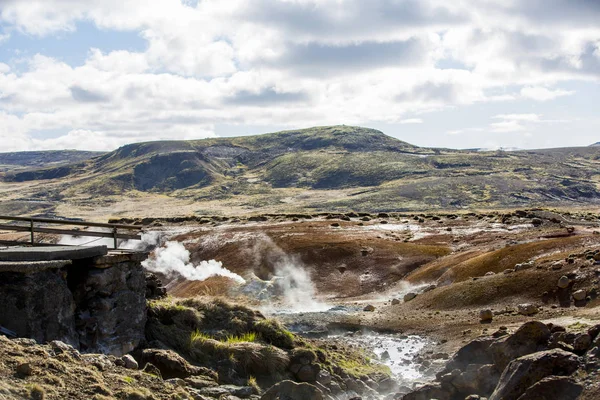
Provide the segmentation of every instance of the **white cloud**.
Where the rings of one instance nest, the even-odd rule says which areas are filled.
[[[562,83],[575,81],[600,82],[600,27],[597,23],[600,11],[591,1],[550,0],[552,7],[539,0],[525,2],[497,0],[476,1],[408,0],[207,0],[199,1],[163,0],[155,3],[142,0],[2,0],[0,22],[15,35],[22,31],[34,38],[74,32],[80,22],[92,23],[102,30],[132,31],[148,42],[144,51],[89,49],[84,65],[70,65],[46,53],[0,63],[0,110],[18,126],[19,138],[1,148],[55,147],[87,144],[107,148],[129,141],[165,138],[194,138],[213,134],[216,124],[282,126],[295,127],[330,123],[367,124],[374,122],[393,124],[416,124],[424,121],[409,116],[480,103],[510,104],[513,100],[543,102],[577,93],[560,88]],[[524,132],[530,125],[545,122],[539,114],[499,114],[494,117],[489,129],[498,132]],[[31,140],[32,132],[50,130],[53,138]]]
[[[118,73],[143,73],[149,69],[148,61],[145,54],[141,53],[134,53],[122,50],[117,51],[113,51],[107,54],[103,54],[99,49],[92,48],[85,64],[96,69],[103,71]]]
[[[523,88],[522,88],[520,92],[521,96],[527,98],[539,101],[545,101],[552,100],[559,97],[572,95],[576,92],[572,91],[568,91],[559,89],[553,90],[543,87],[534,87],[528,86]]]
[[[541,115],[537,114],[501,114],[493,117],[495,119],[509,120],[518,121],[523,121],[536,122],[540,120]]]
[[[528,114],[525,113],[521,114],[500,114],[492,117],[493,119],[501,121],[491,123],[490,126],[492,132],[522,132],[527,130],[537,124],[553,124],[569,122],[569,120],[549,119],[543,119],[541,114]],[[527,136],[531,136],[530,132]]]
[[[399,121],[400,124],[422,124],[423,122],[423,120],[419,118],[411,118],[407,119],[404,119]]]
[[[493,117],[493,119],[502,120],[498,122],[494,122],[490,124],[490,128],[492,132],[506,133],[511,132],[522,132],[527,130],[528,124],[533,124],[541,122],[541,115],[535,114],[501,114]]]
[[[516,132],[523,131],[527,128],[517,120],[507,120],[502,122],[491,123],[490,125],[492,132]]]

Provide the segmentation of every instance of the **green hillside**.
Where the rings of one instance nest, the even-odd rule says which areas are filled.
[[[315,192],[338,190],[352,190],[348,195],[327,200],[327,204],[307,204],[313,208],[391,210],[423,208],[501,207],[538,204],[594,203],[600,201],[600,147],[590,147],[525,151],[498,151],[484,152],[421,148],[393,138],[373,129],[345,126],[331,126],[250,136],[184,141],[164,141],[130,144],[104,155],[74,165],[5,174],[4,181],[19,182],[43,179],[77,180],[74,184],[65,184],[62,195],[67,197],[86,194],[118,195],[129,192],[153,192],[199,201],[218,200],[246,203],[250,207],[278,204],[294,190],[300,189]]]

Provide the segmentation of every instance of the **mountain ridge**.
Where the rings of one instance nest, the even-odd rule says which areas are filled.
[[[366,209],[379,211],[477,207],[517,207],[523,205],[562,205],[600,202],[600,175],[595,173],[600,165],[600,147],[507,151],[477,151],[418,147],[386,135],[375,129],[339,125],[278,132],[261,135],[179,141],[144,142],[126,145],[114,151],[81,162],[55,167],[5,173],[2,180],[14,184],[21,182],[51,182],[55,198],[92,200],[100,198],[107,202],[114,202],[126,196],[166,195],[172,198],[224,207],[240,207],[244,209],[300,210],[307,208],[318,210],[353,210]],[[44,198],[45,187],[30,195],[35,198]]]

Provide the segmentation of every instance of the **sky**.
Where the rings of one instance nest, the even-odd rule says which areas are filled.
[[[538,148],[588,145],[600,141],[600,0],[117,0],[0,0],[0,152],[55,149],[111,150],[128,143],[153,140],[236,136],[325,125],[358,125],[378,129],[391,136],[419,146],[459,148]]]

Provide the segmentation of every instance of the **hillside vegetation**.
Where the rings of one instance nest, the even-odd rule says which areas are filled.
[[[515,207],[523,205],[559,205],[596,203],[600,198],[599,184],[600,147],[588,147],[526,151],[480,151],[420,148],[388,136],[377,130],[347,126],[331,126],[273,133],[263,135],[186,141],[164,141],[130,144],[98,157],[68,165],[5,173],[3,181],[14,183],[53,181],[56,185],[54,193],[64,199],[74,199],[92,195],[108,196],[162,194],[192,202],[218,201],[222,204],[250,209],[273,208],[280,210],[314,209],[319,210],[360,210],[379,211],[475,207],[480,208]]]

